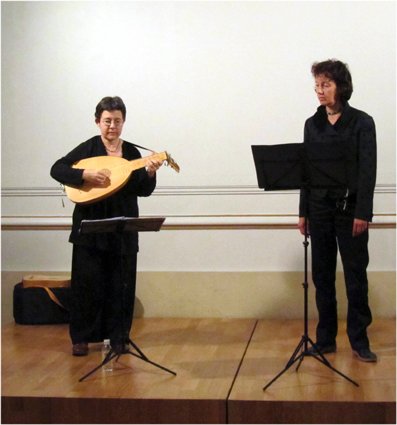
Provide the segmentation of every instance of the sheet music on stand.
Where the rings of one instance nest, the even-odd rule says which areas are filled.
[[[166,218],[164,217],[128,217],[121,216],[112,218],[93,220],[81,220],[80,233],[84,234],[89,233],[109,233],[121,231],[136,231],[140,232],[147,231],[159,231]]]
[[[347,186],[347,170],[352,167],[345,144],[341,142],[336,141],[331,143],[325,142],[320,144],[310,143],[294,143],[274,145],[252,145],[252,150],[258,183],[258,187],[262,188],[266,191],[272,191],[311,188],[339,188]]]

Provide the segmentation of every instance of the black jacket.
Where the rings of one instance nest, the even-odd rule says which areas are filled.
[[[109,197],[95,203],[86,205],[76,204],[73,214],[73,222],[69,242],[95,247],[102,250],[112,250],[117,248],[114,236],[110,234],[79,234],[81,220],[95,220],[122,216],[129,217],[139,217],[139,212],[137,196],[150,196],[156,186],[156,178],[150,178],[144,168],[133,172],[127,184],[121,189]],[[84,170],[71,168],[75,162],[89,157],[106,156],[106,150],[100,136],[96,136],[79,145],[65,156],[56,161],[52,167],[50,173],[53,178],[62,184],[79,186],[83,183],[82,175]],[[125,252],[138,251],[138,236],[136,232],[123,234]],[[128,160],[133,160],[141,157],[140,153],[133,144],[124,141],[122,145],[122,157]]]
[[[334,125],[330,125],[324,106],[320,106],[315,114],[306,121],[304,129],[304,143],[338,142],[344,144],[347,157],[347,188],[341,190],[339,194],[334,190],[324,189],[310,189],[311,194],[317,197],[343,197],[347,189],[350,197],[355,204],[354,217],[362,220],[371,221],[373,216],[373,201],[376,178],[376,133],[374,119],[364,112],[354,108],[346,103],[341,116]],[[305,216],[304,209],[304,198],[302,192],[299,210],[300,216]]]

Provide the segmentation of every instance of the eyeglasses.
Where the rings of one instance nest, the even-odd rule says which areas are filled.
[[[102,124],[108,127],[112,126],[112,122],[114,127],[121,127],[123,125],[124,121],[120,119],[110,120],[112,119],[106,119],[101,121]]]
[[[314,90],[316,91],[314,92],[325,91],[330,90],[333,86],[334,85],[330,82],[326,82],[319,84],[315,84]]]

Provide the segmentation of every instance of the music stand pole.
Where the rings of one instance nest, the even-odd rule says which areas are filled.
[[[100,364],[78,380],[81,382],[115,358],[117,362],[119,357],[124,354],[129,354],[138,358],[176,376],[175,372],[149,359],[131,339],[129,336],[129,331],[126,327],[125,318],[125,295],[126,283],[123,276],[122,257],[123,247],[122,234],[126,231],[158,231],[165,219],[164,217],[156,218],[139,218],[117,217],[113,219],[97,220],[83,220],[81,224],[80,232],[85,233],[115,233],[119,236],[120,246],[120,256],[119,285],[123,284],[122,299],[122,332],[123,348],[121,352],[116,352],[112,347]],[[136,352],[126,349],[124,345],[124,337],[128,335],[128,344],[132,346]]]
[[[304,332],[302,337],[285,367],[267,384],[263,387],[264,391],[294,364],[299,362],[296,368],[296,372],[305,357],[309,356],[314,358],[356,386],[360,386],[356,382],[336,369],[331,365],[308,335],[308,216],[308,189],[314,186],[313,181],[320,180],[316,184],[323,188],[343,186],[346,182],[346,177],[343,169],[334,165],[340,163],[345,154],[343,144],[338,145],[334,143],[329,144],[323,143],[319,146],[306,146],[300,143],[274,145],[252,146],[252,151],[254,159],[259,188],[266,190],[277,190],[300,189],[303,193],[305,219],[304,242],[304,281],[302,285],[304,289]],[[335,162],[330,165],[323,166],[325,158]],[[308,344],[315,350],[309,351]]]
[[[272,380],[263,387],[263,391],[264,391],[294,364],[298,362],[296,369],[297,372],[305,356],[309,356],[314,358],[353,384],[358,387],[359,384],[346,375],[334,368],[321,352],[309,336],[308,329],[308,248],[309,244],[308,239],[308,216],[306,212],[305,217],[304,240],[303,244],[304,248],[304,281],[302,285],[304,289],[304,333],[301,339],[289,360],[283,370],[276,375]],[[316,354],[308,350],[308,342],[314,349]],[[307,196],[304,196],[305,202],[307,202]],[[305,209],[307,212],[307,208],[305,205]]]

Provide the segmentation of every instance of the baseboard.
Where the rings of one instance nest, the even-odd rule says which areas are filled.
[[[135,317],[190,317],[279,319],[277,318],[293,319],[303,317],[304,300],[302,272],[138,272],[135,308]],[[370,305],[374,317],[395,318],[396,304],[396,275],[395,271],[385,272],[368,272]],[[44,273],[53,274],[53,272],[37,271],[18,271],[8,272],[2,271],[2,323],[13,322],[12,301],[13,286],[26,274],[35,273]],[[339,315],[340,320],[346,318],[346,300],[343,276],[343,272],[337,272],[337,291]],[[309,318],[316,318],[316,311],[314,297],[314,289],[309,275]]]

